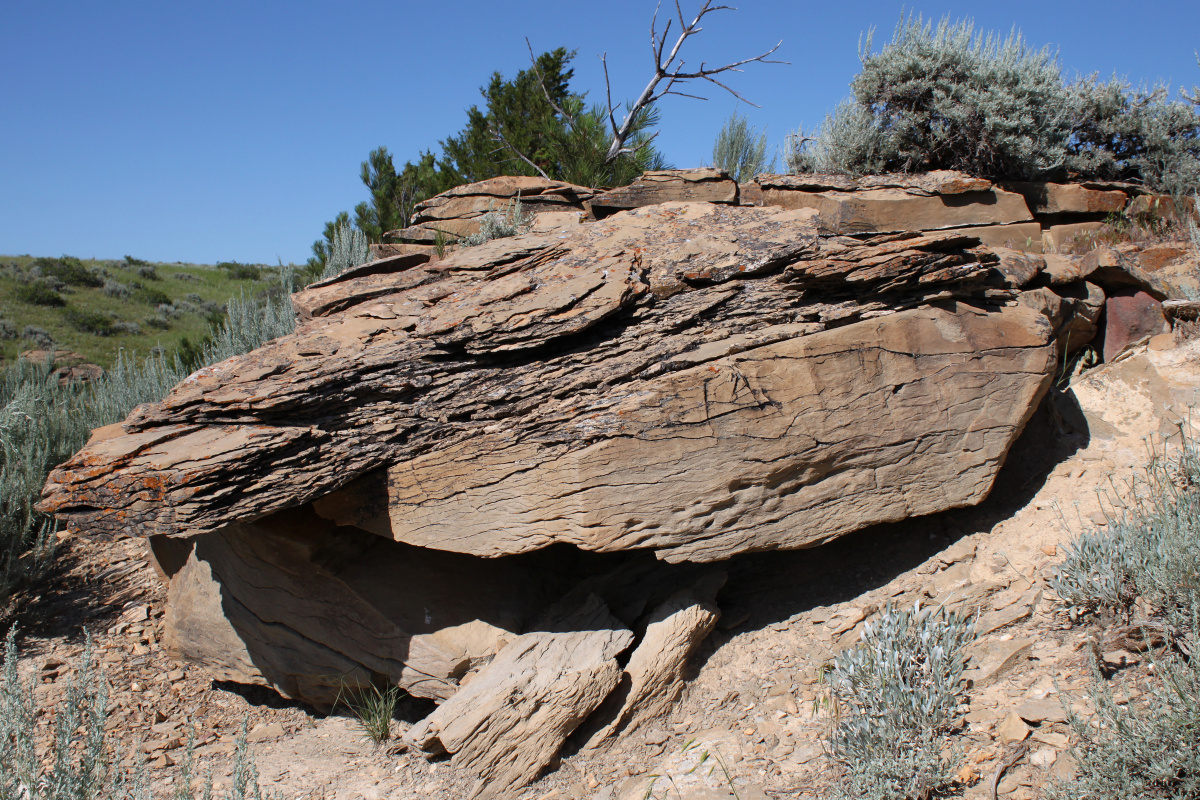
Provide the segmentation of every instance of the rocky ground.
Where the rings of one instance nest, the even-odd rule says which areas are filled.
[[[724,616],[695,659],[691,683],[669,716],[596,750],[569,753],[521,798],[682,799],[817,797],[832,770],[821,743],[830,726],[820,673],[836,652],[853,645],[865,625],[884,605],[936,604],[978,610],[980,637],[973,649],[968,713],[961,733],[963,797],[986,797],[1037,798],[1048,780],[1069,778],[1073,770],[1063,704],[1088,715],[1093,652],[1103,658],[1119,700],[1137,704],[1152,671],[1146,656],[1085,626],[1073,626],[1046,583],[1067,542],[1084,526],[1104,523],[1101,489],[1121,486],[1147,461],[1146,437],[1171,432],[1173,420],[1198,397],[1200,342],[1173,347],[1162,338],[1081,378],[1043,404],[1013,451],[990,498],[979,506],[869,529],[812,550],[742,556],[728,562],[729,582],[717,599]],[[236,736],[245,724],[265,787],[279,790],[285,798],[382,798],[438,800],[470,796],[471,779],[398,747],[374,747],[344,711],[328,717],[259,688],[215,683],[197,668],[172,661],[160,644],[165,593],[137,538],[104,543],[67,538],[60,567],[22,622],[21,669],[38,673],[41,707],[51,709],[63,693],[89,630],[110,687],[109,734],[145,763],[157,793],[168,793],[191,726],[201,769],[227,784]],[[429,711],[428,704],[402,705],[397,733]],[[48,738],[51,715],[46,713],[41,730]]]

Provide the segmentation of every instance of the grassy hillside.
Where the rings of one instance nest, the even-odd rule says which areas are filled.
[[[109,368],[119,352],[145,355],[158,345],[168,352],[177,350],[186,338],[193,346],[205,338],[212,324],[222,320],[228,299],[243,296],[248,299],[262,297],[277,280],[277,268],[225,262],[218,265],[147,262],[132,258],[116,261],[0,255],[0,358],[11,364],[21,351],[53,345],[58,349],[76,351],[88,361]]]

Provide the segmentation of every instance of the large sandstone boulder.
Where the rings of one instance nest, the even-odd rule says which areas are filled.
[[[166,640],[173,652],[223,679],[262,684],[325,707],[342,691],[386,681],[441,705],[409,734],[412,746],[477,775],[481,789],[509,797],[555,759],[569,736],[582,747],[642,724],[679,694],[686,660],[716,622],[723,574],[709,563],[748,551],[812,546],[865,526],[980,502],[1053,376],[1061,334],[1074,306],[1045,287],[1030,293],[1045,259],[991,252],[966,232],[838,237],[812,209],[669,202],[455,251],[440,259],[403,251],[321,282],[293,296],[301,324],[295,333],[189,376],[162,401],[139,407],[121,424],[97,430],[85,448],[51,475],[41,506],[84,534],[148,536],[170,591]]]
[[[430,263],[335,282],[296,296],[308,322],[295,334],[192,375],[162,402],[140,407],[123,425],[101,429],[83,451],[51,475],[43,507],[87,531],[192,536],[319,499],[372,472],[381,476],[375,504],[350,504],[334,520],[420,547],[492,557],[538,550],[560,541],[598,552],[648,548],[666,560],[715,560],[748,550],[805,547],[869,524],[979,502],[1049,379],[1055,360],[1049,321],[1026,307],[955,302],[973,296],[986,302],[988,268],[954,236],[910,237],[879,243],[819,236],[814,212],[680,203],[650,207],[562,234],[500,240]]]

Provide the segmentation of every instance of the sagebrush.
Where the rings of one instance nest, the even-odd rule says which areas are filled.
[[[886,607],[874,621],[864,627],[859,644],[835,658],[828,676],[837,721],[829,739],[830,754],[841,768],[833,788],[833,797],[878,800],[923,800],[951,785],[955,769],[945,754],[950,732],[959,718],[964,689],[963,680],[967,648],[975,638],[974,620],[940,608],[918,606],[908,610]]]
[[[339,221],[335,228],[325,258],[324,267],[318,279],[323,280],[340,274],[347,269],[370,261],[371,257],[367,236],[357,227],[352,225],[347,221]]]
[[[851,83],[853,98],[839,106],[815,133],[792,135],[786,157],[791,171],[857,174],[953,169],[995,179],[1114,179],[1138,181],[1153,189],[1180,197],[1200,187],[1200,117],[1191,94],[1172,101],[1166,86],[1135,89],[1118,77],[1102,82],[1095,75],[1067,83],[1056,55],[1048,48],[1032,48],[1017,30],[1005,35],[975,30],[973,22],[943,18],[938,24],[910,15],[902,17],[890,41],[875,53],[871,32],[860,43],[861,71]]]
[[[752,180],[754,176],[774,169],[774,159],[767,159],[767,135],[765,131],[760,134],[749,122],[747,118],[735,112],[725,121],[714,143],[712,160],[715,168],[726,170],[735,181],[742,183]]]
[[[35,695],[36,676],[20,679],[14,629],[10,629],[5,639],[3,663],[0,673],[0,797],[4,800],[149,800],[151,795],[137,749],[125,754],[104,733],[108,710],[108,691],[105,677],[96,664],[94,649],[89,638],[61,701],[55,704],[52,742],[45,752],[37,747],[36,721],[50,710],[39,708]],[[280,796],[263,793],[243,729],[236,745],[230,790],[220,795],[225,800],[269,800]],[[173,800],[215,800],[211,772],[198,794],[193,787],[195,737],[191,736],[172,790]]]
[[[1066,555],[1050,582],[1057,594],[1079,614],[1107,614],[1128,620],[1138,599],[1152,608],[1155,615],[1168,620],[1178,617],[1181,624],[1188,623],[1193,609],[1200,608],[1200,490],[1200,451],[1190,424],[1180,423],[1176,440],[1153,454],[1144,476],[1134,482],[1112,508],[1107,525],[1085,531],[1072,544],[1064,547]]]
[[[1077,617],[1082,614],[1098,624],[1127,623],[1149,641],[1163,641],[1161,652],[1148,651],[1154,669],[1138,699],[1117,699],[1097,660],[1093,660],[1090,696],[1094,701],[1095,717],[1087,720],[1071,712],[1070,721],[1079,743],[1072,750],[1080,769],[1075,780],[1052,787],[1051,796],[1059,800],[1118,800],[1131,797],[1182,800],[1200,797],[1200,661],[1197,657],[1196,637],[1200,627],[1200,451],[1190,424],[1179,425],[1178,438],[1153,455],[1144,479],[1134,484],[1108,515],[1108,525],[1084,532],[1069,550],[1051,585]]]

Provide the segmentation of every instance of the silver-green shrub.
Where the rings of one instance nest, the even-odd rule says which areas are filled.
[[[1171,102],[1164,87],[1135,91],[1118,78],[1102,83],[1093,76],[1067,84],[1056,55],[1047,48],[1033,49],[1016,30],[1005,36],[975,30],[972,22],[943,19],[936,25],[912,14],[901,19],[890,42],[874,53],[870,33],[859,45],[862,69],[851,84],[853,99],[841,104],[814,135],[794,135],[786,157],[791,172],[838,172],[855,175],[884,172],[955,169],[986,177],[1003,179],[1094,178],[1139,180],[1154,190],[1181,196],[1200,187],[1200,119],[1189,99]]]
[[[1079,773],[1070,783],[1053,786],[1049,796],[1061,800],[1123,800],[1131,797],[1182,800],[1200,797],[1200,666],[1195,639],[1200,627],[1200,452],[1190,427],[1181,424],[1177,448],[1153,458],[1144,479],[1134,486],[1121,511],[1110,513],[1107,527],[1084,532],[1069,550],[1051,585],[1064,601],[1082,612],[1099,611],[1101,620],[1131,616],[1135,603],[1149,619],[1134,619],[1134,623],[1161,629],[1168,646],[1159,655],[1149,654],[1155,668],[1146,691],[1137,699],[1118,702],[1098,664],[1093,663],[1092,696],[1096,713],[1093,719],[1070,717],[1078,742],[1074,750]]]
[[[281,270],[279,291],[262,301],[248,300],[242,295],[227,302],[225,321],[214,328],[211,334],[211,343],[205,347],[203,361],[207,364],[213,364],[256,349],[271,340],[295,331],[296,314],[292,304],[290,291],[294,278],[291,270],[285,267]],[[337,254],[336,250],[327,263],[327,270]]]
[[[105,734],[108,698],[107,681],[97,665],[90,637],[62,700],[54,706],[53,740],[47,753],[38,750],[36,739],[36,722],[41,713],[35,697],[35,677],[19,678],[14,627],[6,635],[0,678],[0,800],[150,800],[151,795],[141,766],[121,767],[121,754]],[[244,726],[235,750],[231,787],[223,800],[261,800],[279,795],[263,795],[247,744]],[[173,800],[192,800],[197,797],[191,785],[194,768],[194,742],[191,738],[172,793]],[[214,799],[211,774],[197,798],[208,800]]]
[[[480,219],[481,227],[479,231],[463,238],[457,243],[465,247],[478,245],[491,240],[519,235],[528,232],[534,220],[533,214],[523,211],[519,197],[508,203],[502,211],[496,211],[490,202],[489,209]]]
[[[1158,682],[1136,700],[1118,702],[1103,675],[1094,670],[1091,694],[1096,714],[1089,720],[1070,713],[1070,723],[1079,742],[1073,749],[1079,774],[1068,783],[1052,784],[1047,795],[1054,800],[1125,800],[1132,798],[1171,800],[1192,800],[1200,796],[1200,666],[1193,655],[1189,661],[1170,653],[1154,660]]]
[[[1178,442],[1173,444],[1169,455],[1160,453],[1150,462],[1145,477],[1135,483],[1122,501],[1123,509],[1113,512],[1106,526],[1085,531],[1073,544],[1064,548],[1066,555],[1049,583],[1065,603],[1082,613],[1107,612],[1127,616],[1138,598],[1147,602],[1168,621],[1182,615],[1181,622],[1186,624],[1195,610],[1200,610],[1200,450],[1190,427],[1181,423]]]
[[[877,116],[869,109],[847,100],[840,103],[833,113],[827,116],[822,126],[815,133],[807,134],[802,130],[788,136],[785,145],[785,160],[790,173],[826,173],[860,175],[887,172],[897,157],[895,147]]]
[[[919,604],[907,611],[886,606],[877,619],[864,627],[860,643],[836,658],[828,678],[839,718],[828,741],[832,757],[842,768],[833,793],[834,797],[879,800],[914,800],[928,797],[950,784],[955,770],[943,753],[959,717],[967,648],[975,638],[974,621],[943,609],[922,608]]]
[[[331,244],[325,261],[325,265],[319,280],[327,279],[340,274],[349,268],[363,264],[371,260],[368,240],[364,232],[349,223],[338,225],[334,230]]]
[[[767,160],[767,135],[765,131],[759,134],[746,118],[734,112],[724,123],[715,141],[713,149],[713,166],[726,171],[739,183],[750,181],[757,174],[774,170],[774,159]]]

